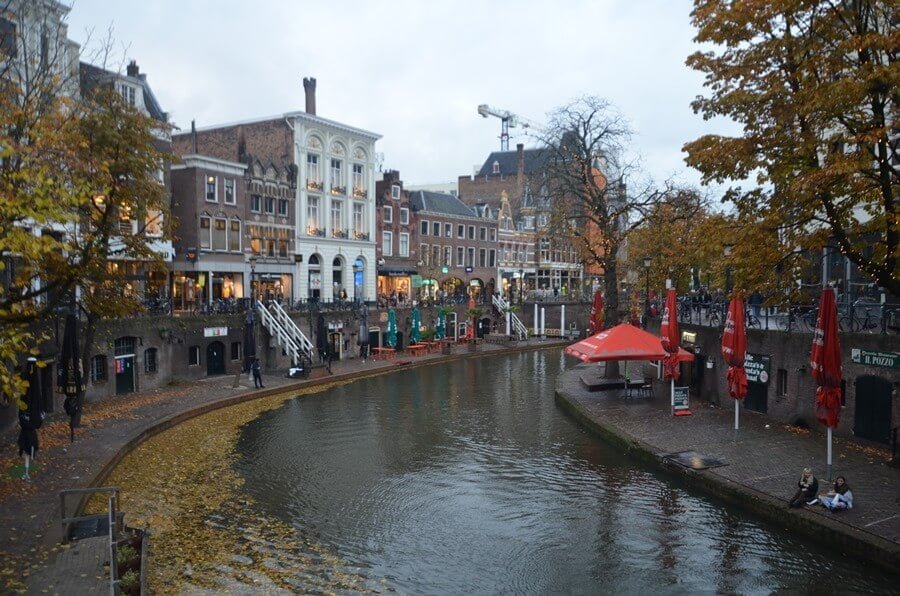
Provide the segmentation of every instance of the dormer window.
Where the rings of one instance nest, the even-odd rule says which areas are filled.
[[[392,185],[391,190],[391,198],[395,200],[399,200],[400,198],[400,193],[401,189],[399,185]]]
[[[500,166],[499,162],[495,160],[493,163],[492,169],[492,173],[495,174],[499,174],[500,172]]]
[[[129,105],[134,106],[135,104],[135,88],[130,85],[121,82],[118,86],[118,90],[124,101]]]

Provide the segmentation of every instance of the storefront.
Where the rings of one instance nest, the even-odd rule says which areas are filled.
[[[175,310],[190,310],[198,307],[202,304],[208,304],[215,300],[222,300],[239,299],[245,297],[244,286],[244,274],[240,272],[192,272],[174,272],[173,276],[172,295]]]
[[[258,299],[265,300],[278,300],[284,302],[292,302],[292,287],[293,277],[291,274],[275,273],[261,273],[257,272],[254,279],[255,291],[255,295]]]
[[[398,302],[404,302],[410,298],[410,291],[412,287],[412,277],[415,272],[407,270],[383,270],[378,273],[377,280],[377,289],[379,298],[385,300],[395,300]]]

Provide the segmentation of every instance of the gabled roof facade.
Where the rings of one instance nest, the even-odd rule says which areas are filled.
[[[501,151],[490,154],[477,174],[479,177],[495,175],[510,176],[517,176],[518,166],[518,151]],[[540,171],[550,156],[549,149],[525,149],[524,154],[524,175],[530,175]],[[498,171],[494,171],[495,161],[498,166]]]
[[[476,212],[453,195],[428,191],[411,191],[409,197],[410,205],[413,210],[420,212],[437,213],[454,216],[473,218],[477,217]]]

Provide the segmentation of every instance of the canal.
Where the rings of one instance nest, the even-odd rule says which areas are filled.
[[[539,593],[762,592],[797,590],[891,592],[894,578],[760,521],[741,511],[679,485],[676,480],[643,466],[590,435],[554,404],[554,381],[566,364],[559,350],[549,350],[464,360],[411,369],[333,388],[321,394],[288,401],[279,408],[267,411],[241,429],[235,465],[244,489],[265,515],[290,525],[299,535],[322,545],[339,567],[364,577],[366,588],[416,593],[511,592]]]

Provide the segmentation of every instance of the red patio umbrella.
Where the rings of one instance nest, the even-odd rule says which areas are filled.
[[[630,324],[623,323],[573,344],[565,348],[565,353],[586,362],[597,362],[619,360],[661,360],[667,356],[667,352],[662,348],[659,338]]]
[[[680,331],[677,316],[677,298],[675,288],[668,289],[660,330],[660,341],[667,354],[663,362],[664,379],[670,379],[670,391],[672,412],[674,413],[675,399],[674,383],[680,375],[679,362],[676,357],[680,348]],[[681,410],[682,415],[689,414],[689,410]]]
[[[746,396],[748,385],[744,364],[746,356],[746,341],[743,300],[738,296],[736,296],[730,301],[721,343],[721,352],[725,361],[729,366],[726,376],[730,395],[735,401],[735,430],[739,429],[739,403]]]
[[[841,354],[838,333],[837,313],[833,288],[826,288],[821,295],[817,322],[810,357],[810,368],[817,385],[815,413],[818,421],[826,426],[828,439],[827,452],[828,475],[831,480],[832,462],[832,429],[838,426],[841,404],[841,385],[842,377]]]
[[[589,334],[593,335],[603,330],[603,312],[604,304],[601,291],[598,288],[595,292],[590,314],[589,329]]]

